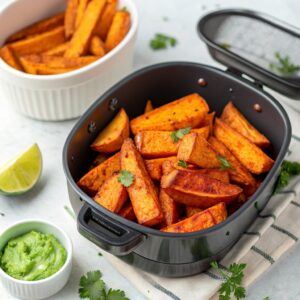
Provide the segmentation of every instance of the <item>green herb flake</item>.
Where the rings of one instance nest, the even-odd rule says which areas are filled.
[[[169,22],[169,18],[165,16],[162,17],[163,21],[167,22],[168,20]]]
[[[290,58],[287,54],[285,57],[281,56],[279,52],[275,52],[274,57],[275,55],[276,63],[270,63],[269,66],[270,69],[282,75],[290,75],[295,73],[299,71],[300,70],[300,66],[298,65],[293,64],[290,60]]]
[[[187,164],[186,161],[182,160],[179,160],[178,163],[179,168],[180,167],[187,168]]]
[[[274,190],[274,194],[275,194],[288,185],[288,184],[292,177],[300,174],[300,163],[297,162],[287,161],[286,160],[282,162],[280,173],[277,179]]]
[[[191,127],[185,127],[187,128],[183,128],[178,130],[171,133],[171,137],[173,141],[174,142],[176,143],[181,139],[187,134],[190,133],[191,129]]]
[[[263,300],[269,300],[271,299],[267,296],[268,297],[263,298]]]
[[[111,289],[110,288],[107,292],[105,282],[101,279],[102,275],[102,273],[98,270],[96,271],[91,271],[81,277],[79,285],[80,285],[79,291],[79,295],[81,299],[100,300],[130,300],[126,296],[124,291]]]
[[[121,170],[119,175],[118,177],[118,181],[123,185],[126,187],[128,187],[133,183],[134,179],[134,175],[130,172],[126,170]]]
[[[229,168],[232,168],[231,164],[228,162],[226,158],[221,156],[217,156],[217,158],[220,162],[221,163],[220,168],[221,170],[225,170]]]
[[[243,272],[246,267],[246,264],[240,264],[234,263],[229,266],[228,271],[224,271],[221,269],[216,261],[212,261],[211,266],[212,268],[217,271],[224,281],[221,286],[218,292],[219,292],[219,300],[230,300],[233,295],[237,300],[239,300],[245,298],[246,294],[245,288],[241,285],[242,280],[244,276]]]
[[[156,33],[154,38],[150,40],[150,47],[154,50],[165,49],[169,46],[168,45],[172,47],[176,46],[177,42],[177,39],[173,37],[160,33]]]
[[[223,42],[225,43],[221,43],[218,45],[224,49],[228,50],[232,47],[229,43]]]
[[[98,256],[103,256],[101,252],[98,252]]]

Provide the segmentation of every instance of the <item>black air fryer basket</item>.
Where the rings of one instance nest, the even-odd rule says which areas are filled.
[[[157,275],[175,277],[186,276],[198,273],[206,269],[211,261],[221,259],[249,226],[257,216],[257,207],[262,210],[272,194],[273,187],[289,145],[291,136],[291,129],[288,117],[281,105],[271,96],[264,91],[262,86],[266,85],[296,98],[300,97],[300,90],[296,77],[283,77],[243,57],[218,43],[216,30],[223,27],[226,18],[238,15],[271,25],[282,30],[279,24],[252,12],[226,10],[207,15],[198,23],[198,32],[207,44],[213,57],[229,67],[226,72],[209,66],[194,63],[178,62],[165,63],[151,66],[133,73],[111,88],[92,105],[76,124],[67,139],[63,153],[63,164],[68,183],[69,196],[73,207],[78,214],[77,221],[79,232],[100,247],[130,264]],[[75,184],[87,170],[95,156],[89,146],[98,134],[116,114],[119,108],[123,107],[131,118],[142,114],[147,99],[151,99],[156,107],[191,93],[198,93],[205,98],[211,109],[219,115],[229,100],[238,108],[255,127],[269,138],[272,144],[269,154],[275,160],[275,164],[253,196],[239,209],[225,221],[209,229],[185,234],[167,233],[137,224],[110,212],[95,202]],[[259,104],[262,110],[258,113],[254,108],[254,104]],[[252,80],[246,79],[241,74],[251,75]],[[208,83],[199,85],[199,79]]]

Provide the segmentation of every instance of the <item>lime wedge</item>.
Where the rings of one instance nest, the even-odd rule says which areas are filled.
[[[42,156],[39,148],[37,144],[33,144],[32,146],[22,153],[13,159],[9,161],[0,168],[0,193],[6,195],[12,195],[21,194],[31,189],[35,185],[39,178],[42,170]]]

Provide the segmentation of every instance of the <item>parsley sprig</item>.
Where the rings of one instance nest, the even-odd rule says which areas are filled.
[[[150,41],[150,47],[154,50],[164,49],[168,47],[168,45],[172,47],[176,46],[177,42],[176,38],[160,33],[156,33],[154,39],[153,37]]]
[[[300,163],[296,162],[293,162],[284,160],[281,166],[280,174],[279,175],[276,182],[274,190],[274,193],[276,193],[286,186],[287,186],[290,180],[293,176],[298,175],[300,174]]]
[[[299,71],[300,70],[300,66],[298,65],[293,64],[290,60],[290,58],[287,54],[285,57],[281,56],[279,52],[275,52],[274,56],[277,61],[276,63],[270,63],[269,68],[281,74],[282,75],[289,75]]]
[[[98,270],[97,271],[93,271],[87,272],[86,276],[84,275],[80,278],[80,282],[79,295],[81,299],[100,300],[130,300],[126,296],[124,292],[125,291],[111,289],[111,288],[107,291],[105,283],[101,278],[102,277],[102,273]]]
[[[230,300],[232,295],[238,300],[245,298],[246,294],[245,288],[241,286],[241,283],[244,276],[243,272],[246,267],[246,264],[240,264],[234,263],[230,265],[227,272],[221,270],[217,262],[215,261],[211,263],[212,268],[216,270],[224,280],[219,290],[219,300]]]
[[[171,133],[171,137],[173,141],[174,142],[176,143],[181,139],[187,134],[191,131],[191,127],[185,127],[187,128],[183,128],[176,131],[174,131]]]
[[[128,187],[133,183],[134,179],[134,175],[129,171],[125,170],[121,170],[119,175],[118,177],[118,181],[123,185],[126,187]]]
[[[178,166],[180,167],[187,168],[187,162],[184,160],[178,160]]]
[[[230,164],[226,158],[221,156],[217,156],[217,159],[220,161],[221,165],[220,163],[220,168],[221,170],[225,170],[229,168],[232,168],[231,164]]]

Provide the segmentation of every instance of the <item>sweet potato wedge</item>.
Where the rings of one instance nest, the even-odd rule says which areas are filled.
[[[209,132],[211,136],[213,133],[213,129],[215,114],[215,112],[214,112],[207,114],[203,122],[202,126],[209,126]]]
[[[116,0],[107,0],[104,10],[100,17],[94,30],[94,33],[100,36],[100,37],[103,41],[106,39],[108,31],[111,26],[114,16],[117,10],[117,5],[118,1]]]
[[[206,175],[201,174],[197,171],[179,170],[174,170],[169,174],[162,177],[161,183],[161,187],[176,201],[190,206],[194,206],[202,208],[207,208],[221,202],[229,203],[238,197],[242,191],[240,187],[222,182]]]
[[[23,71],[23,68],[18,59],[19,58],[15,56],[13,51],[11,50],[9,46],[5,46],[0,49],[0,57],[9,65],[15,69],[21,71]]]
[[[172,156],[176,155],[181,141],[174,142],[171,136],[173,132],[169,131],[140,131],[135,137],[135,143],[139,151],[143,157],[150,158],[156,158]],[[205,138],[207,138],[209,134],[209,128],[207,127],[196,129],[192,129],[191,132],[198,133]]]
[[[114,155],[97,166],[84,175],[77,183],[80,188],[84,191],[91,196],[94,196],[97,192],[106,179],[107,179],[112,175],[117,172],[119,172],[121,167],[120,164],[120,154],[119,152]]]
[[[216,179],[225,183],[230,183],[230,179],[229,174],[227,170],[213,169],[201,169],[196,171],[200,173],[201,174],[203,174],[215,179]]]
[[[9,46],[15,54],[15,55],[20,56],[31,54],[41,53],[46,51],[52,48],[65,42],[64,28],[62,25],[51,30],[28,38],[23,40],[18,41],[8,44]]]
[[[101,164],[103,162],[108,159],[108,156],[105,154],[100,153],[100,154],[97,155],[90,166],[89,169],[90,170]]]
[[[165,225],[169,225],[177,222],[179,217],[178,203],[175,202],[164,190],[165,189],[161,189],[159,194],[159,198],[164,217],[164,223]]]
[[[67,39],[71,38],[75,31],[76,27],[76,21],[77,13],[79,2],[79,0],[68,0],[67,5],[67,7],[65,13],[64,21],[65,35]]]
[[[83,18],[85,10],[86,10],[89,0],[79,0],[78,3],[78,5],[76,15],[75,24],[75,28],[78,28]]]
[[[160,181],[163,172],[162,171],[162,166],[165,161],[171,161],[173,164],[178,161],[176,156],[170,156],[172,157],[161,158],[146,160],[145,161],[145,165],[148,172],[152,180],[155,180]]]
[[[255,179],[251,174],[238,160],[230,151],[224,144],[214,137],[212,135],[208,140],[208,141],[216,151],[230,163],[231,167],[226,170],[228,171],[230,178],[230,180],[236,183],[244,185],[249,185],[254,186],[256,183]]]
[[[130,15],[128,11],[123,10],[121,11],[117,11],[114,16],[110,27],[105,40],[105,45],[107,50],[110,51],[118,45],[124,38],[127,34],[130,28],[131,24],[131,19]]]
[[[218,154],[206,140],[200,135],[196,133],[191,133],[184,136],[180,143],[178,150],[177,156],[178,160],[183,160],[189,163],[195,164],[200,167],[205,168],[220,168],[220,162],[218,158]]]
[[[123,217],[129,220],[134,221],[136,220],[136,217],[134,212],[133,207],[130,201],[127,201],[121,209],[118,214]]]
[[[58,68],[53,67],[49,67],[45,64],[43,65],[41,65],[35,68],[35,72],[37,72],[32,74],[41,75],[53,75],[66,73],[77,69],[81,67],[76,67],[62,68],[58,67]]]
[[[10,43],[26,38],[30,36],[37,35],[53,29],[60,26],[64,25],[64,13],[59,13],[61,14],[58,14],[48,18],[35,23],[13,34],[7,38],[6,43]]]
[[[44,52],[43,54],[51,56],[63,56],[66,50],[69,46],[69,42],[66,42],[64,43],[54,47],[53,48],[49,50]]]
[[[134,177],[134,181],[127,189],[135,214],[139,223],[147,226],[151,226],[160,223],[163,219],[163,214],[160,205],[157,193],[154,185],[147,171],[142,158],[140,154],[134,145],[133,141],[128,137],[124,142],[121,149],[121,169],[126,170],[132,173]]]
[[[154,109],[152,103],[152,101],[151,100],[147,100],[145,108],[144,113],[147,113],[153,110]]]
[[[214,129],[214,134],[218,140],[220,140],[237,158],[251,173],[258,174],[264,173],[268,171],[273,167],[274,161],[258,147],[236,131],[219,119],[216,119]]]
[[[249,122],[238,109],[234,106],[232,102],[229,102],[225,107],[223,111],[221,116],[221,120],[232,128],[239,133],[256,145],[261,148],[265,148],[269,146],[271,144],[269,140],[255,128]]]
[[[114,118],[99,134],[91,145],[91,148],[96,151],[104,153],[111,153],[116,151],[120,149],[122,145],[124,140],[129,137],[129,120],[127,115],[123,107]]]
[[[141,131],[155,130],[162,131],[172,131],[188,127],[197,127],[208,112],[209,108],[205,100],[198,94],[194,93],[177,100],[169,103],[153,110],[134,119],[130,123],[131,129],[134,135]]]
[[[90,53],[94,55],[99,57],[103,57],[106,53],[105,45],[104,44],[100,37],[96,36],[98,35],[93,35],[90,41],[89,50]]]
[[[118,178],[119,174],[117,173],[116,173],[104,181],[104,182],[98,191],[94,198],[95,201],[107,209],[115,213],[118,213],[128,198],[128,194],[126,188],[119,182]]]
[[[184,233],[197,231],[209,228],[225,220],[227,215],[226,207],[224,203],[220,203],[210,208],[200,212],[196,214],[177,223],[173,224],[161,229],[161,231],[168,232]]]
[[[89,44],[90,39],[97,22],[105,6],[106,0],[91,0],[88,5],[85,11],[79,26],[75,31],[71,39],[69,48],[66,51],[64,55],[66,57],[78,57],[83,55],[87,52]]]
[[[190,206],[186,206],[186,214],[187,218],[188,218],[202,211],[204,210],[198,207]]]

